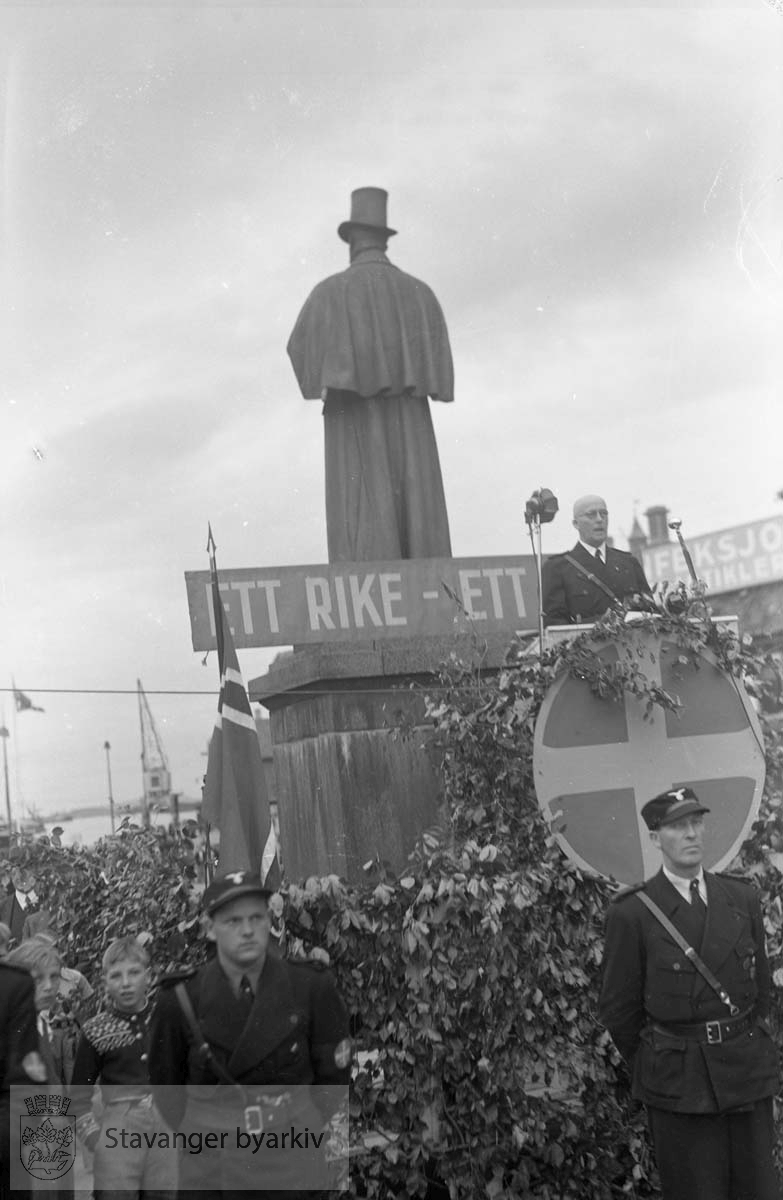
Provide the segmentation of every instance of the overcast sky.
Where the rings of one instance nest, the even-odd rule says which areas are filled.
[[[217,667],[192,651],[183,573],[204,567],[208,519],[224,568],[324,562],[326,553],[321,405],[302,400],[284,348],[298,311],[315,283],[347,265],[347,248],[335,234],[357,185],[388,188],[392,261],[431,284],[445,311],[455,360],[456,403],[433,406],[455,555],[527,553],[523,502],[537,485],[554,489],[563,511],[546,530],[545,551],[571,544],[570,505],[585,490],[605,493],[615,541],[624,546],[635,509],[665,502],[692,535],[772,515],[783,480],[780,407],[783,240],[783,11],[751,0],[745,7],[517,5],[495,10],[433,6],[45,6],[0,9],[3,112],[0,634],[0,687],[15,680],[46,712],[18,714],[5,692],[13,796],[43,812],[106,800],[105,739],[111,740],[115,799],[123,804],[141,793],[136,678],[142,680],[169,756],[175,790],[198,796],[215,708],[213,696],[155,696],[153,692],[215,690]],[[274,652],[244,651],[240,662],[246,679],[262,673]]]

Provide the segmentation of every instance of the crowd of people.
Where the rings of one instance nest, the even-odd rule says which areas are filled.
[[[350,1059],[347,1012],[327,967],[320,961],[289,962],[270,941],[269,893],[251,872],[234,872],[213,881],[203,896],[204,930],[212,952],[203,967],[162,978],[152,1000],[153,968],[145,946],[133,936],[112,940],[103,956],[99,997],[82,973],[64,965],[51,932],[39,929],[14,947],[10,926],[0,925],[0,1061],[2,1096],[0,1103],[0,1195],[25,1195],[16,1184],[10,1192],[10,1156],[20,1152],[12,1146],[10,1088],[24,1084],[51,1104],[52,1095],[66,1097],[80,1152],[92,1177],[95,1200],[118,1196],[160,1200],[254,1195],[268,1200],[312,1190],[309,1180],[329,1177],[321,1155],[309,1177],[300,1155],[273,1153],[261,1157],[224,1153],[226,1143],[213,1142],[219,1122],[252,1148],[266,1129],[267,1147],[278,1148],[269,1131],[307,1131],[320,1140],[348,1082]],[[72,1170],[57,1181],[59,1200],[73,1195]],[[188,1139],[174,1137],[186,1117]]]
[[[250,871],[231,872],[212,881],[203,896],[204,929],[211,951],[204,966],[161,978],[153,994],[153,965],[144,946],[134,937],[117,938],[104,951],[99,996],[81,972],[65,965],[35,905],[34,879],[17,870],[0,912],[0,1198],[9,1191],[9,1087],[18,1083],[67,1096],[81,1153],[92,1174],[95,1200],[117,1195],[154,1200],[253,1196],[268,1200],[312,1193],[316,1186],[292,1157],[230,1156],[221,1152],[231,1128],[250,1146],[288,1126],[321,1135],[339,1103],[332,1092],[348,1084],[351,1057],[348,1013],[324,962],[285,960],[270,940],[269,893]],[[773,1100],[779,1089],[779,1055],[768,1023],[771,983],[759,897],[751,881],[703,869],[706,808],[690,786],[676,786],[647,801],[640,813],[663,864],[654,877],[618,893],[609,907],[598,1015],[629,1070],[633,1095],[646,1109],[664,1200],[780,1200],[774,1161],[775,1130]],[[573,505],[578,541],[572,552],[549,559],[544,570],[543,606],[548,624],[591,622],[618,602],[643,603],[650,590],[640,563],[608,542],[608,509],[602,497],[589,494]],[[157,1138],[178,1131],[186,1119],[192,1144]],[[72,1186],[60,1181],[60,1200],[72,1195]]]

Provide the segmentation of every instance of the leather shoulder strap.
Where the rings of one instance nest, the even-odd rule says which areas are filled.
[[[188,1025],[200,1052],[221,1080],[221,1082],[239,1086],[230,1074],[215,1057],[209,1044],[205,1038],[197,1018],[189,995],[183,982],[177,982],[174,987],[174,991]]]
[[[611,600],[613,604],[617,604],[617,598],[607,585],[570,554],[567,553],[562,556],[581,574],[605,593]]]
[[[736,1015],[739,1011],[738,1007],[734,1005],[723,986],[703,961],[696,951],[647,893],[643,891],[638,891],[637,896],[671,937],[712,989],[729,1009],[732,1015]]]

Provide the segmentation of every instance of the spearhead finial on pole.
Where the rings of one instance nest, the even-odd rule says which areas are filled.
[[[668,522],[669,528],[673,530],[676,534],[693,584],[698,584],[698,579],[695,570],[692,558],[688,549],[681,531],[682,524],[682,520],[673,520]]]

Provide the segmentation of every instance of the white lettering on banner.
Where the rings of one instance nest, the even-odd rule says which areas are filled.
[[[240,599],[242,620],[245,634],[253,634],[253,627],[252,613],[250,608],[249,593],[250,589],[255,589],[255,581],[238,581],[230,583],[230,587],[239,593]]]
[[[276,602],[275,589],[281,588],[281,580],[277,579],[273,580],[266,580],[258,579],[256,582],[256,587],[264,592],[267,608],[268,624],[271,633],[279,633],[279,621]]]
[[[331,603],[328,580],[322,577],[306,577],[305,582],[308,614],[311,631],[316,631],[321,627],[319,622],[323,622],[323,628],[333,630],[335,629],[335,624],[331,617]]]
[[[511,578],[517,610],[517,616],[523,618],[527,616],[521,583],[521,577],[527,574],[525,567],[511,567],[505,568],[505,575]]]
[[[737,588],[748,587],[783,578],[783,519],[772,518],[763,521],[718,532],[689,540],[689,547],[697,576],[703,580],[709,590],[717,594]],[[681,549],[672,543],[646,549],[644,555],[645,571],[651,583],[689,579]]]
[[[536,609],[535,562],[531,557],[500,558],[329,564],[224,571],[219,587],[227,623],[239,647],[328,642],[372,637],[440,636],[466,630],[471,619],[488,633],[511,631],[522,628],[530,613]],[[215,621],[212,606],[212,586],[208,572],[186,572],[194,649],[209,649],[215,646]]]
[[[462,601],[468,616],[476,620],[487,620],[487,611],[474,609],[472,603],[473,598],[482,597],[482,588],[470,587],[470,579],[481,579],[481,570],[459,570],[459,576]]]
[[[473,599],[486,601],[486,593],[483,586],[473,586],[475,582],[481,583],[483,579],[488,580],[494,619],[501,620],[506,618],[500,584],[500,579],[507,576],[511,581],[515,605],[515,617],[522,618],[527,616],[521,582],[521,577],[526,575],[526,569],[522,567],[489,567],[475,570],[464,569],[459,571],[459,577],[461,596],[467,615],[474,620],[489,620],[486,609],[473,608]]]
[[[482,575],[489,580],[490,590],[493,607],[494,616],[497,618],[502,618],[503,610],[498,580],[504,573],[503,568],[486,568],[482,570]]]
[[[783,523],[774,523],[770,522],[763,525],[759,533],[759,540],[762,548],[768,553],[780,550],[783,546]]]
[[[213,603],[213,592],[211,580],[205,584],[207,602],[207,606],[209,617],[211,634],[213,638],[216,636],[216,628],[215,615]],[[228,593],[230,589],[229,583],[225,583],[219,582],[219,589],[221,593]],[[229,628],[232,636],[235,636],[235,629],[229,622]],[[231,617],[229,611],[224,604],[224,608],[227,618]]]
[[[401,583],[401,573],[380,573],[379,578],[381,593],[381,599],[385,624],[389,626],[407,625],[407,618],[403,616],[395,616],[392,611],[392,601],[402,601],[402,591],[391,591],[391,583]]]
[[[366,610],[369,620],[377,627],[381,627],[383,623],[380,615],[369,594],[373,582],[375,578],[375,573],[371,573],[364,577],[363,584],[359,584],[358,576],[349,575],[349,585],[353,606],[355,622],[358,628],[364,628],[364,617],[363,610]]]
[[[699,541],[694,544],[692,556],[697,571],[703,567],[713,567],[715,564],[710,544],[712,540],[708,538],[703,541]]]
[[[667,578],[673,567],[671,549],[668,547],[661,547],[652,552],[652,566],[647,567],[647,574],[659,579],[663,578]]]
[[[346,595],[345,590],[345,582],[342,576],[337,576],[334,581],[337,600],[337,604],[340,621],[340,627],[343,629],[349,629],[349,619]]]
[[[750,528],[746,532],[747,534],[744,545],[737,545],[737,551],[740,557],[748,557],[755,552],[756,544],[754,529]]]

